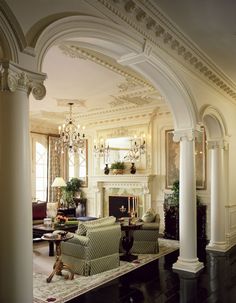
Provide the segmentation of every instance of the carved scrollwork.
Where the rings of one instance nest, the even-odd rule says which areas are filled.
[[[44,76],[37,74],[25,71],[26,70],[23,71],[17,66],[7,61],[3,61],[0,65],[0,90],[3,91],[8,91],[13,92],[17,90],[18,89],[25,90],[28,95],[32,90],[32,92],[33,96],[38,100],[43,98],[46,94],[46,90],[43,84]]]
[[[17,74],[10,73],[7,77],[7,87],[5,87],[5,90],[10,90],[12,92],[16,90],[17,88],[18,83],[18,79]]]
[[[34,82],[32,86],[32,90],[31,91],[33,95],[36,100],[41,100],[46,94],[46,90],[45,86],[41,83],[36,82],[36,83]]]

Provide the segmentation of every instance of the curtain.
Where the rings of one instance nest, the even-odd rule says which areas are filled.
[[[49,149],[48,147],[49,153],[49,157],[48,178],[48,197],[49,197],[48,201],[51,202],[56,202],[57,200],[57,193],[56,188],[51,187],[51,185],[56,177],[62,177],[65,181],[67,180],[66,165],[66,154],[62,154],[56,150],[55,145],[56,147],[56,142],[59,138],[55,136],[49,136]]]

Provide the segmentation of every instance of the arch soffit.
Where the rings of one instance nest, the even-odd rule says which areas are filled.
[[[228,136],[228,132],[226,122],[223,116],[218,109],[210,105],[206,105],[201,109],[200,113],[203,124],[206,128],[207,138],[207,140],[220,140],[224,139]]]
[[[0,1],[0,39],[1,45],[0,58],[5,59],[11,60],[16,63],[19,63],[19,52],[24,51],[27,45],[25,37],[22,29],[19,23],[5,1]]]
[[[52,23],[46,28],[41,33],[36,41],[35,50],[37,57],[38,71],[41,71],[42,63],[48,49],[52,46],[60,42],[71,39],[77,39],[81,44],[103,53],[119,61],[123,57],[140,57],[140,53],[143,55],[142,59],[131,62],[124,60],[122,64],[128,65],[132,68],[151,81],[153,84],[161,93],[170,107],[173,115],[175,129],[196,129],[197,113],[193,98],[190,93],[186,88],[183,83],[160,56],[153,52],[145,53],[145,40],[139,35],[134,32],[129,32],[123,27],[106,20],[95,17],[87,16],[73,16],[63,18]]]

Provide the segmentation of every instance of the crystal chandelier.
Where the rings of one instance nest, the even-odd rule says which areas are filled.
[[[72,107],[74,103],[68,103],[69,107],[70,107],[69,118],[66,119],[65,123],[61,126],[58,127],[59,133],[59,138],[57,142],[56,143],[56,150],[61,151],[59,152],[63,153],[66,151],[73,152],[83,152],[85,148],[86,144],[85,134],[80,132],[80,125],[76,126],[75,121],[72,117]],[[83,125],[82,130],[82,132],[85,128]]]
[[[146,147],[145,134],[141,139],[137,140],[137,138],[131,139],[131,146],[127,154],[124,158],[128,160],[129,162],[133,163],[140,160],[141,156],[145,154],[146,152]],[[139,141],[141,142],[138,142]]]

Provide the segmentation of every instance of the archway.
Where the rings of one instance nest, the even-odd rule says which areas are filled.
[[[188,90],[176,73],[168,65],[164,58],[143,37],[137,34],[127,32],[126,28],[102,19],[88,16],[76,16],[63,18],[50,24],[41,33],[35,32],[35,38],[37,41],[34,49],[36,56],[34,60],[30,56],[28,65],[32,64],[32,70],[36,65],[39,73],[41,70],[42,62],[46,52],[53,45],[61,41],[75,38],[85,47],[90,48],[103,53],[115,59],[122,64],[129,66],[151,81],[154,86],[158,89],[165,98],[171,110],[173,117],[175,131],[181,142],[182,148],[180,149],[181,159],[187,158],[192,169],[183,172],[182,192],[182,196],[194,202],[195,192],[194,171],[192,163],[194,162],[194,133],[197,128],[198,116],[195,105],[195,102]],[[196,256],[196,230],[189,228],[191,232],[182,238],[180,245],[182,257],[181,258],[181,266],[175,268],[193,272],[197,272],[201,267]],[[8,53],[10,49],[16,49],[16,54],[7,56],[9,60],[13,60],[20,65],[25,63],[26,59],[18,62],[22,49],[17,46],[16,39],[8,42],[9,46],[8,49],[2,50],[3,54]],[[190,209],[184,209],[183,214],[191,223],[191,218],[194,217],[194,203]],[[12,29],[11,35],[14,37],[15,33]],[[184,198],[179,204],[185,204]],[[187,246],[191,246],[190,251]],[[191,183],[187,182],[191,179]]]
[[[224,251],[228,250],[229,246],[226,240],[226,223],[225,216],[226,218],[225,208],[227,201],[227,188],[228,186],[227,181],[228,169],[227,165],[228,161],[227,142],[227,129],[225,120],[217,109],[211,106],[206,106],[201,111],[202,120],[206,130],[208,147],[209,150],[211,183],[211,199],[210,234],[210,242],[207,247],[207,250]]]

